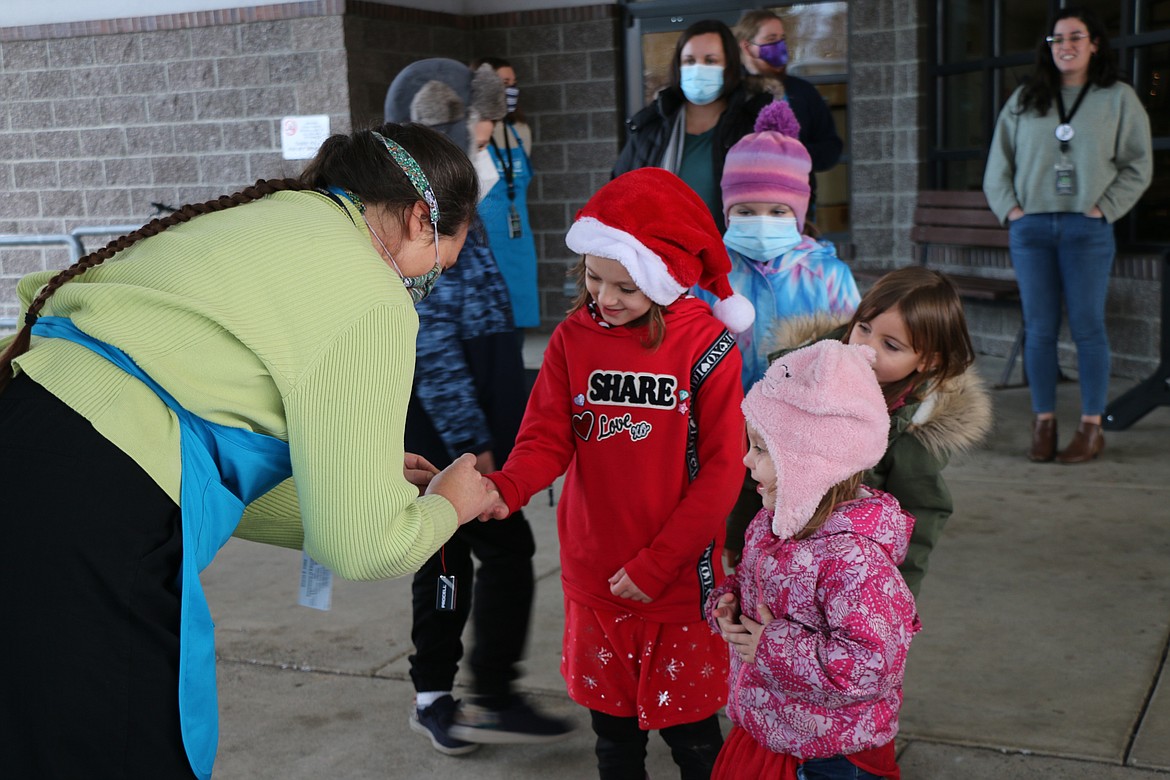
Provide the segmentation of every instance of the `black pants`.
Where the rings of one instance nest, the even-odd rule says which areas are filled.
[[[5,776],[35,778],[193,778],[181,740],[178,710],[178,669],[180,596],[177,583],[182,547],[180,509],[136,463],[96,432],[92,425],[22,374],[0,396],[0,494],[5,556],[0,571],[0,624],[5,628],[0,653],[0,746]]]
[[[648,732],[641,730],[636,717],[616,717],[590,709],[592,727],[597,736],[596,747],[600,780],[645,780],[645,761]],[[680,771],[680,780],[709,780],[717,756],[724,741],[716,714],[700,721],[660,729],[660,734],[671,750],[672,756]]]
[[[522,659],[530,621],[534,589],[532,559],[536,548],[530,525],[520,511],[501,521],[473,522],[462,525],[448,543],[419,570],[413,581],[413,617],[412,638],[416,652],[410,656],[411,675],[416,691],[451,691],[463,649],[461,637],[469,616],[473,615],[474,646],[469,660],[476,695],[495,698],[508,695]],[[456,608],[450,612],[436,609],[438,578],[443,572],[456,578]],[[472,555],[480,561],[477,572],[473,564]]]

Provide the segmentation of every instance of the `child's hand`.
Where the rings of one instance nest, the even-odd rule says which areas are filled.
[[[509,516],[511,512],[506,504],[499,495],[494,484],[484,476],[485,481],[491,484],[491,495],[495,498],[495,502],[479,516],[479,521],[502,520]]]
[[[404,460],[404,474],[407,481],[419,488],[420,496],[434,476],[438,474],[439,470],[425,458],[414,453],[406,452]]]
[[[610,589],[613,595],[620,597],[648,603],[653,600],[644,594],[630,578],[623,567],[617,571],[614,575],[609,578]]]
[[[745,664],[754,664],[756,651],[765,626],[769,624],[774,619],[767,606],[762,604],[758,607],[762,623],[758,623],[742,615],[740,617],[740,623],[746,629],[746,633],[725,635],[732,649]]]
[[[721,596],[713,612],[717,624],[724,639],[730,642],[728,635],[734,633],[738,634],[747,632],[746,628],[740,623],[740,607],[737,597],[731,593],[727,593]]]

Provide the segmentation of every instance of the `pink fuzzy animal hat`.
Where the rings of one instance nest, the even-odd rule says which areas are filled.
[[[775,467],[777,482],[773,532],[781,539],[791,538],[807,525],[821,500],[834,485],[877,464],[886,450],[891,419],[872,365],[876,355],[870,347],[825,340],[792,352],[772,363],[765,374],[749,391],[741,406],[746,419],[763,437]]]

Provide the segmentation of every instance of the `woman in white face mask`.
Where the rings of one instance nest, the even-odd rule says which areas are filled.
[[[528,190],[534,175],[531,163],[532,132],[519,105],[520,95],[516,71],[506,59],[486,57],[474,61],[473,68],[488,64],[503,81],[508,112],[502,121],[497,122],[482,154],[488,158],[497,180],[480,204],[479,211],[493,255],[506,282],[517,329],[534,328],[540,325],[540,311],[537,281],[537,254],[527,206]]]
[[[745,136],[728,152],[721,182],[722,196],[728,223],[724,241],[733,266],[728,278],[733,290],[749,299],[757,313],[752,327],[736,336],[743,360],[743,383],[746,390],[762,377],[768,366],[767,354],[780,346],[795,346],[785,334],[804,329],[818,320],[845,321],[855,312],[861,298],[849,267],[837,257],[833,244],[818,241],[806,233],[806,218],[810,197],[809,176],[812,164],[808,150],[798,141],[799,125],[787,102],[777,101],[764,108],[756,122],[755,133]],[[728,567],[733,566],[743,546],[744,531],[760,499],[749,477],[740,498],[730,516],[725,551]],[[713,303],[709,294],[695,290],[697,296]]]
[[[770,94],[748,95],[742,84],[740,50],[730,29],[718,20],[703,20],[692,25],[680,36],[671,68],[670,85],[659,92],[652,103],[627,121],[628,140],[613,170],[615,176],[640,167],[661,167],[677,174],[704,199],[721,233],[725,225],[719,186],[727,150],[739,139],[750,132],[760,109],[772,99]]]

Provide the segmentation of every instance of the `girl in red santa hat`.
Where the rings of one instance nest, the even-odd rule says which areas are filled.
[[[732,333],[750,326],[754,312],[749,301],[733,293],[726,278],[731,263],[705,203],[673,173],[649,167],[626,173],[601,188],[579,213],[565,240],[582,258],[574,271],[582,289],[568,316],[553,332],[514,448],[504,469],[489,476],[501,492],[496,518],[516,510],[562,474],[566,474],[558,514],[565,610],[562,668],[570,697],[590,710],[601,778],[643,778],[648,731],[658,729],[685,777],[708,777],[723,740],[716,714],[726,701],[727,646],[705,623],[702,606],[721,574],[725,519],[742,483],[744,427],[737,409],[742,399],[741,358]],[[713,309],[687,293],[697,283],[719,298]]]

